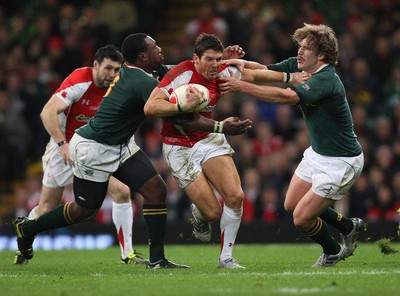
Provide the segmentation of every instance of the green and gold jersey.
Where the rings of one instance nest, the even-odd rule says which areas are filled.
[[[315,72],[310,79],[304,83],[290,87],[296,92],[300,99],[299,105],[301,109],[307,128],[313,150],[321,155],[328,156],[356,156],[361,154],[362,150],[354,131],[354,126],[349,105],[346,96],[345,88],[332,65],[328,65]],[[290,58],[279,63],[272,65],[268,65],[268,69],[284,72],[301,72],[297,67],[297,58]]]
[[[163,76],[168,70],[168,66],[163,66],[154,73],[149,74],[136,67],[123,65],[118,75],[114,80],[107,91],[94,117],[89,120],[87,124],[76,130],[76,133],[85,138],[94,140],[99,143],[110,145],[115,145],[127,143],[145,119],[145,115],[143,109],[146,102],[154,88],[158,85],[158,80],[154,79],[155,75]]]

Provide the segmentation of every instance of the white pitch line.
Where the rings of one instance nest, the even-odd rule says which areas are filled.
[[[327,271],[305,272],[291,272],[291,271],[279,273],[270,273],[264,272],[266,273],[258,272],[242,272],[243,275],[249,275],[254,276],[252,275],[261,276],[304,276],[327,275],[383,275],[396,274],[400,274],[400,270],[385,271],[379,270],[373,270],[369,271],[343,271],[331,272]],[[219,275],[230,275],[230,273],[219,273]]]

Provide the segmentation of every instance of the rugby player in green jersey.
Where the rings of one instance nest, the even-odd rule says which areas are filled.
[[[159,82],[153,76],[153,71],[158,70],[158,76],[167,73],[168,68],[162,64],[163,60],[161,49],[151,37],[141,33],[129,35],[124,41],[121,50],[125,60],[120,72],[111,84],[94,117],[90,119],[88,123],[77,130],[71,139],[69,152],[73,166],[74,178],[73,184],[75,197],[75,201],[60,206],[34,220],[29,220],[24,217],[18,217],[14,222],[17,237],[18,249],[26,259],[31,259],[34,255],[32,246],[35,236],[43,231],[62,227],[85,221],[91,218],[98,212],[105,198],[110,177],[113,176],[144,197],[143,208],[143,215],[148,228],[150,257],[147,269],[172,268],[188,268],[188,266],[174,263],[165,258],[164,249],[164,243],[167,211],[166,200],[166,185],[147,156],[136,144],[132,136],[145,119],[143,108],[151,92]],[[206,130],[214,131],[215,121],[198,116],[192,118],[178,121],[183,125]],[[230,134],[239,134],[245,132],[252,125],[249,120],[241,121],[234,119],[226,125],[224,132]],[[185,111],[189,111],[202,99],[199,91],[194,91]],[[176,109],[176,115],[181,112]]]
[[[338,43],[334,32],[329,26],[305,24],[296,30],[292,37],[298,48],[297,56],[269,66],[267,71],[253,62],[249,63],[243,60],[229,61],[243,69],[241,80],[234,77],[222,78],[221,89],[225,93],[229,91],[238,91],[246,93],[263,101],[281,104],[297,104],[301,109],[305,123],[307,127],[311,145],[304,153],[303,157],[292,178],[287,191],[284,204],[285,209],[293,213],[293,219],[295,226],[316,242],[321,245],[323,252],[313,267],[330,267],[352,255],[357,245],[357,240],[359,233],[365,230],[365,222],[359,218],[348,218],[338,213],[332,209],[334,202],[341,199],[361,174],[364,162],[363,153],[354,131],[352,118],[344,87],[339,77],[334,70],[338,60]],[[289,82],[292,76],[291,72],[304,72],[310,74],[311,78],[305,82],[285,88],[262,85],[257,85],[251,82],[267,81],[269,70],[285,72],[284,81]],[[338,229],[341,234],[341,241],[337,242],[331,235],[327,223]]]

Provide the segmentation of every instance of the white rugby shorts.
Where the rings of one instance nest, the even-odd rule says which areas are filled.
[[[71,159],[73,163],[73,174],[79,178],[96,182],[106,182],[111,176],[128,158],[140,150],[140,149],[135,142],[133,136],[127,144],[115,145],[107,145],[96,142],[96,141],[84,138],[75,133],[70,142],[69,150]]]
[[[65,164],[62,156],[59,150],[59,146],[57,144],[54,140],[50,139],[46,147],[45,153],[42,158],[43,174],[42,184],[50,188],[61,188],[73,183],[73,174],[71,166],[69,164]]]
[[[298,177],[307,182],[312,184],[312,189],[315,194],[328,199],[336,200],[340,200],[356,181],[361,174],[364,163],[364,158],[362,152],[359,156],[351,157],[339,157],[323,156],[318,154],[309,147],[304,152],[302,161],[299,164],[295,172]]]
[[[204,162],[211,158],[223,155],[231,155],[235,152],[228,143],[224,134],[212,133],[206,138],[196,143],[193,147],[189,147],[166,144],[163,144],[163,153],[164,159],[171,170],[173,176],[180,187],[184,188],[190,184],[194,180],[195,180],[202,170],[202,166]]]

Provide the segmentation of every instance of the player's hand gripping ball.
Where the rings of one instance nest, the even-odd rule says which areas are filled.
[[[192,83],[190,84],[186,84],[179,87],[172,92],[169,98],[169,101],[177,106],[177,109],[182,112],[195,112],[203,110],[209,103],[210,97],[209,90],[204,86],[199,84]],[[192,107],[190,100],[194,100],[192,99],[190,91],[191,87],[195,87],[199,91],[201,96],[199,102]]]

